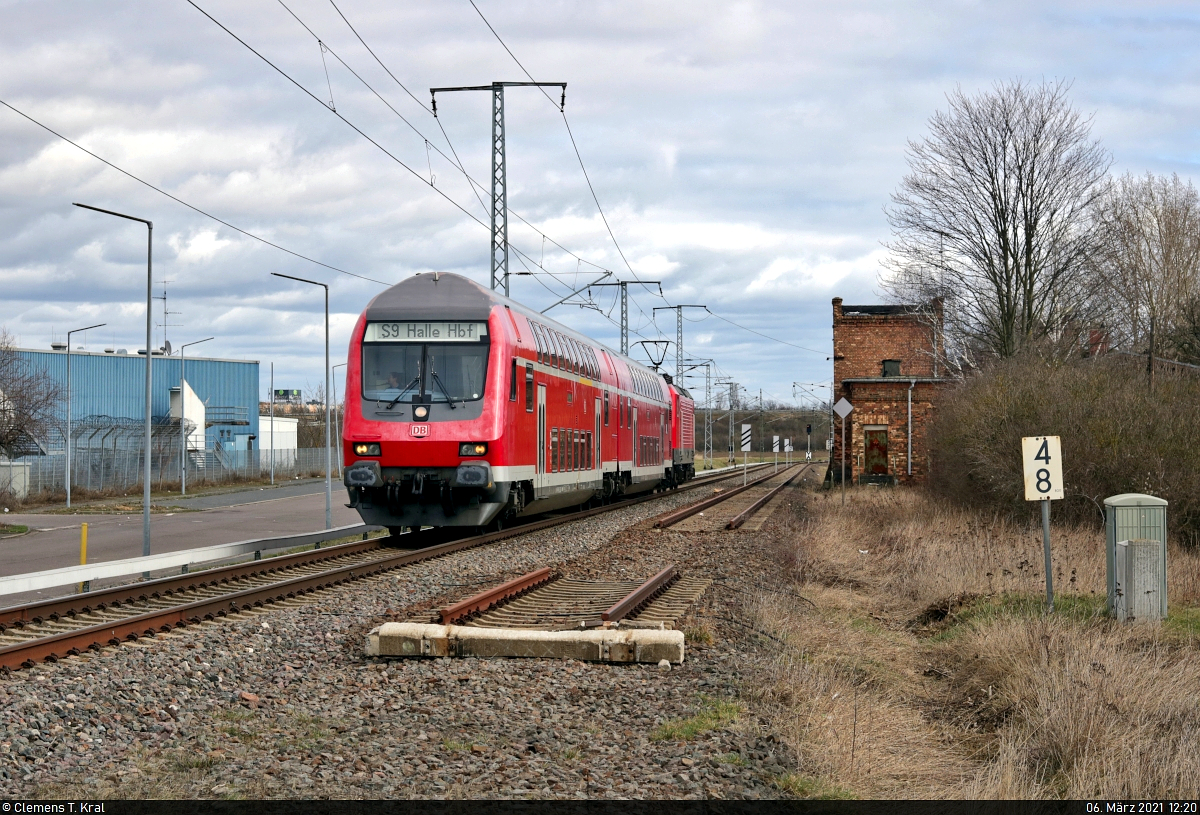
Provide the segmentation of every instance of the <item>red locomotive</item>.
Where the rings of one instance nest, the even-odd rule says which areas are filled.
[[[694,403],[687,391],[666,377],[460,275],[434,273],[413,276],[375,297],[357,322],[350,344],[345,386],[344,479],[352,505],[366,522],[400,532],[403,528],[501,525],[509,519],[655,489],[669,488],[694,477]]]

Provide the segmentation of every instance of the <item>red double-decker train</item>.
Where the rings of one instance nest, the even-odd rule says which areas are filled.
[[[344,479],[352,505],[366,522],[399,531],[426,526],[499,526],[514,518],[676,485],[694,477],[694,403],[688,392],[663,375],[458,274],[435,274],[414,275],[374,298],[359,318],[350,343],[345,386]]]

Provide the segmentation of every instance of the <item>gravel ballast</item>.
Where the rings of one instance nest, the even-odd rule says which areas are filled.
[[[757,663],[771,655],[739,619],[739,606],[770,576],[770,565],[759,557],[755,533],[682,533],[650,529],[647,520],[703,496],[694,490],[327,590],[305,604],[257,612],[14,674],[0,681],[0,796],[113,798],[279,797],[288,798],[465,797],[753,798],[782,795],[775,782],[794,768],[794,760],[759,723],[749,698]],[[717,581],[694,610],[685,663],[666,670],[655,665],[614,665],[542,660],[373,660],[362,655],[366,631],[385,620],[422,619],[433,607],[542,566],[553,566],[567,576],[585,579],[644,579],[669,562]]]

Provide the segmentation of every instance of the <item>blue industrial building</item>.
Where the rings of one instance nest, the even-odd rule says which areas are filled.
[[[186,379],[189,387],[206,407],[206,447],[247,449],[247,440],[258,436],[259,428],[259,362],[188,356],[186,360]],[[71,352],[71,409],[73,423],[83,423],[91,417],[109,417],[116,420],[144,420],[146,357],[140,354],[76,351]],[[177,356],[156,355],[152,359],[152,419],[165,421],[171,412],[171,391],[180,387],[181,359]],[[18,349],[18,354],[27,364],[31,372],[45,372],[58,386],[64,398],[60,408],[60,420],[65,427],[67,382],[67,355],[65,350]],[[49,453],[61,450],[64,442],[60,433],[51,438],[39,440]]]

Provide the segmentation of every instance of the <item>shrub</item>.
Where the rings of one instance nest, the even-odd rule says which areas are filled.
[[[1143,364],[1116,357],[1068,361],[1048,360],[1031,353],[997,362],[967,380],[944,400],[929,434],[934,463],[931,489],[964,505],[1025,511],[1020,439],[1024,436],[1053,435],[1061,436],[1066,497],[1054,510],[1074,517],[1101,520],[1104,497],[1129,492],[1153,494],[1169,501],[1169,521],[1172,532],[1193,543],[1200,539],[1200,424],[1194,419],[1200,407],[1200,372],[1157,370],[1152,390]]]

